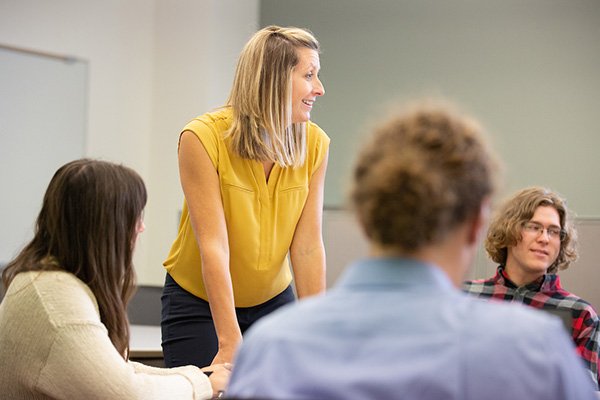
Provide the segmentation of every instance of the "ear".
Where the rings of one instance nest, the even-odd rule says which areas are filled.
[[[468,237],[467,235],[468,244],[472,245],[476,245],[479,241],[480,237],[487,222],[489,218],[491,207],[491,200],[487,197],[482,203],[478,211],[472,219],[468,227]]]

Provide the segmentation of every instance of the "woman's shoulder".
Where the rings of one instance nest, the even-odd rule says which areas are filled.
[[[92,318],[94,321],[99,318],[97,302],[90,288],[73,274],[65,271],[30,271],[20,273],[15,277],[6,294],[7,297],[14,296],[32,307],[42,308],[56,324],[66,323],[74,318],[78,320]]]
[[[316,169],[316,167],[324,157],[329,147],[330,139],[326,133],[316,124],[311,121],[309,121],[307,125],[307,136],[308,158],[313,160],[312,164]]]
[[[330,139],[323,129],[313,122],[309,121],[307,125],[307,138],[308,146],[311,147],[317,146],[324,145],[325,149],[329,145]]]
[[[314,136],[320,138],[325,138],[329,139],[327,135],[323,129],[318,125],[315,123],[311,121],[309,121],[307,125],[307,129],[309,136]]]
[[[45,292],[47,288],[57,288],[61,289],[67,287],[87,288],[87,286],[79,279],[71,273],[63,270],[53,270],[49,271],[29,271],[18,273],[10,285],[11,295],[18,291],[27,290],[33,290]]]
[[[227,127],[231,125],[232,119],[232,111],[230,107],[224,107],[201,115],[189,121],[183,130],[191,130],[197,133],[196,131],[205,127],[217,127],[217,131],[224,126]]]

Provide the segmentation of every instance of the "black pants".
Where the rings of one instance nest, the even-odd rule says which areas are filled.
[[[161,327],[162,333],[162,346],[166,367],[174,367],[186,365],[194,365],[201,367],[210,365],[218,350],[218,342],[213,320],[208,302],[193,295],[179,286],[169,274],[167,274],[161,299],[162,303]],[[242,333],[261,317],[288,303],[293,302],[295,297],[290,284],[287,289],[267,302],[253,307],[243,308],[236,308],[237,319]]]

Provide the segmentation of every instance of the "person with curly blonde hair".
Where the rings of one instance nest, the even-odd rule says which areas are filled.
[[[499,264],[495,276],[490,279],[482,279],[466,282],[464,288],[466,292],[478,298],[488,298],[521,303],[537,309],[552,310],[565,314],[570,321],[570,328],[577,352],[586,365],[596,386],[599,380],[598,365],[600,350],[598,339],[600,324],[597,312],[591,304],[561,287],[558,271],[565,269],[578,258],[578,235],[574,226],[572,214],[567,207],[566,200],[557,193],[545,187],[530,187],[519,191],[502,204],[491,223],[485,241],[485,249],[490,259]]]
[[[352,263],[326,295],[307,299],[281,309],[259,320],[245,336],[233,368],[228,394],[234,398],[313,399],[363,400],[368,399],[482,399],[491,400],[524,398],[544,400],[572,398],[596,399],[593,388],[573,350],[570,340],[556,320],[525,307],[474,301],[459,290],[475,254],[487,217],[494,188],[497,163],[478,123],[444,102],[423,101],[388,116],[375,130],[361,150],[352,174],[351,204],[370,245],[370,257]]]

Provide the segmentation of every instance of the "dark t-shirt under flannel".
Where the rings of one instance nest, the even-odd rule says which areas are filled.
[[[483,279],[465,282],[463,288],[468,294],[478,298],[491,299],[522,303],[536,309],[551,309],[566,310],[570,312],[572,320],[571,325],[572,336],[576,346],[577,353],[583,360],[587,369],[592,373],[597,386],[599,382],[598,361],[600,356],[598,340],[599,330],[599,317],[593,306],[581,298],[562,289],[558,275],[547,274],[532,283],[519,287],[508,278],[502,266],[499,266],[496,275],[490,279]]]

